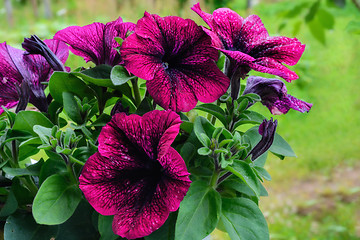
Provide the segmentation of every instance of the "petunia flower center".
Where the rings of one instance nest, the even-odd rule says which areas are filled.
[[[165,70],[169,68],[169,63],[167,62],[163,62],[162,64]]]

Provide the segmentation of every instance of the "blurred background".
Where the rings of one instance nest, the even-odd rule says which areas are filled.
[[[260,206],[268,222],[272,240],[281,239],[293,240],[302,239],[343,239],[350,240],[360,238],[360,77],[360,0],[285,0],[201,0],[201,5],[204,11],[211,13],[215,8],[228,7],[236,11],[244,18],[251,14],[259,15],[271,36],[280,35],[297,38],[307,46],[298,64],[290,69],[296,71],[300,78],[287,85],[288,93],[315,105],[307,115],[291,110],[285,115],[275,117],[279,122],[278,131],[290,144],[297,154],[297,158],[287,158],[282,161],[271,155],[267,163],[267,169],[272,176],[272,181],[265,183],[270,196],[262,198]],[[86,25],[95,21],[106,22],[114,20],[120,16],[126,21],[136,22],[146,11],[160,15],[176,15],[194,20],[199,24],[206,25],[190,8],[197,0],[7,0],[3,0],[0,10],[0,41],[20,48],[23,38],[35,33],[41,38],[51,38],[58,31],[70,25]],[[72,54],[66,64],[73,68],[84,65],[84,60]],[[215,230],[211,239],[230,239],[223,233]],[[272,117],[264,106],[258,105],[254,107],[267,117]],[[274,77],[269,75],[252,72],[250,74]]]

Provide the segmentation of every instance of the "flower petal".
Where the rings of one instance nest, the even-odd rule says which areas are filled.
[[[253,70],[257,71],[276,75],[281,77],[290,83],[293,79],[294,80],[298,79],[298,75],[293,71],[290,70],[279,62],[278,61],[271,58],[263,57],[264,58],[259,58],[254,61],[250,66]]]
[[[180,129],[180,125],[182,122],[179,115],[174,112],[169,110],[167,111],[162,111],[154,110],[143,115],[142,119],[141,128],[145,131],[146,137],[149,143],[147,143],[142,147],[147,147],[151,146],[152,149],[157,149],[157,157],[158,159],[168,152],[168,150],[178,134]]]
[[[117,215],[115,215],[113,223],[113,231],[122,237],[133,239],[143,237],[153,232],[163,225],[169,215],[170,211],[176,211],[179,207],[180,203],[188,191],[191,182],[188,177],[189,174],[186,169],[185,163],[175,149],[169,148],[167,154],[162,157],[160,161],[161,161],[165,170],[164,175],[158,184],[153,188],[154,192],[149,191],[151,189],[143,189],[142,192],[138,198],[128,200],[128,205],[120,209]],[[147,198],[142,197],[146,194]]]
[[[198,3],[194,5],[191,9],[197,13],[209,26],[212,30],[214,30],[213,21],[214,20],[212,15],[202,11],[200,7],[200,3]]]
[[[152,160],[165,154],[179,132],[181,121],[179,116],[175,113],[171,111],[160,111],[156,110],[146,113],[142,117],[133,114],[128,116],[124,113],[116,114],[110,122],[102,130],[99,136],[99,146],[98,148],[101,155],[110,158],[116,158],[120,156],[136,155],[132,152],[142,153]],[[130,161],[136,161],[133,157]]]
[[[80,56],[84,58],[86,62],[92,61],[97,65],[104,63],[103,54],[103,38],[105,25],[101,23],[96,22],[82,27],[78,26],[71,26],[59,31],[55,34],[54,38],[65,42],[70,45],[70,50],[76,55]]]
[[[161,56],[164,55],[164,50],[161,45],[160,45],[148,38],[143,38],[139,37],[135,34],[132,34],[124,41],[121,47],[120,51],[126,67],[130,72],[139,77],[146,80],[150,80],[153,79],[158,69],[162,67]]]
[[[285,84],[281,80],[275,79],[269,79],[261,77],[250,76],[247,81],[247,84],[243,94],[254,93],[258,94],[262,98],[261,102],[270,110],[272,114],[277,115],[284,114],[288,112],[291,108],[298,111],[303,112],[307,112],[312,108],[312,104],[305,102],[287,94],[287,90]]]
[[[265,57],[274,59],[280,62],[291,66],[296,64],[299,60],[305,49],[305,45],[303,44],[295,38],[279,37],[270,37],[263,41],[254,47],[249,54],[256,58]]]
[[[235,45],[236,48],[239,49],[239,47],[244,50],[248,48],[249,45],[257,44],[257,43],[262,41],[268,38],[268,33],[261,20],[257,15],[250,15],[245,19],[243,24],[241,28],[241,32],[239,33],[239,37],[237,43],[240,45]],[[243,52],[247,52],[249,51],[245,51]]]
[[[240,36],[240,32],[242,31],[242,27],[244,20],[241,16],[232,10],[227,8],[221,8],[214,11],[213,14],[214,21],[214,25],[213,29],[218,35],[222,41],[224,45],[225,49],[231,49],[235,46],[236,42]]]
[[[83,57],[86,62],[93,61],[96,65],[105,64],[113,66],[119,64],[121,60],[120,56],[114,48],[120,45],[113,39],[116,37],[126,36],[128,30],[133,30],[134,26],[128,23],[122,27],[118,25],[123,25],[122,19],[118,18],[117,20],[105,24],[97,22],[82,27],[78,26],[71,26],[59,31],[55,34],[54,38],[65,42],[70,45],[70,50],[76,55]],[[118,32],[124,30],[127,32]]]

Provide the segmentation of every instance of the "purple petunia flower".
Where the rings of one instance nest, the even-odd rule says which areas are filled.
[[[209,26],[211,30],[204,28],[208,35],[212,37],[213,46],[224,53],[229,59],[225,67],[227,76],[231,79],[232,89],[232,97],[237,98],[240,85],[239,78],[245,78],[248,72],[252,69],[256,71],[273,74],[281,77],[288,81],[294,80],[298,78],[295,72],[291,71],[281,63],[289,65],[295,65],[299,60],[305,48],[303,44],[295,38],[289,38],[280,36],[274,37],[270,37],[260,18],[256,15],[252,15],[244,19],[235,12],[227,8],[221,8],[214,11],[212,15],[202,11],[198,2],[192,8]]]
[[[102,215],[115,215],[113,222],[113,231],[122,237],[133,239],[148,235],[160,227],[165,222],[171,211],[176,211],[187,192],[190,185],[189,175],[184,161],[176,150],[170,146],[179,132],[181,121],[179,116],[170,110],[164,111],[153,110],[141,116],[122,113],[114,115],[112,119],[102,130],[99,137],[99,151],[90,157],[83,168],[80,178],[80,187],[89,203]]]
[[[0,43],[0,105],[9,108],[19,105],[18,106],[17,110],[23,110],[29,101],[31,103],[41,111],[46,112],[48,106],[44,90],[46,86],[40,83],[48,81],[53,71],[51,66],[43,56],[39,55],[27,55],[25,51],[11,47],[5,43]],[[44,40],[49,50],[53,52],[62,63],[66,62],[69,53],[66,44],[56,40]],[[0,108],[0,114],[4,111]]]
[[[61,40],[69,44],[71,52],[77,55],[83,57],[87,63],[91,61],[97,65],[104,64],[114,66],[122,63],[121,57],[115,48],[120,46],[118,42],[113,38],[119,37],[124,40],[130,32],[134,31],[135,27],[135,23],[123,22],[120,17],[116,20],[105,24],[97,22],[82,27],[78,26],[71,26],[59,31],[55,34],[54,39]]]
[[[277,120],[273,121],[272,117],[270,120],[264,119],[262,123],[260,124],[259,129],[259,133],[262,137],[258,144],[248,153],[248,154],[246,158],[251,155],[251,157],[252,161],[253,161],[266,152],[271,146],[274,140],[276,130],[277,126]]]
[[[144,17],[139,20],[134,33],[125,40],[122,45],[120,51],[127,69],[135,75],[143,79],[147,80],[146,84],[148,92],[154,99],[157,104],[166,109],[171,109],[177,112],[182,111],[189,111],[196,106],[198,101],[208,103],[217,100],[221,95],[225,93],[229,85],[230,81],[217,67],[215,62],[218,58],[218,51],[211,47],[211,39],[194,21],[174,16],[160,17],[157,15],[145,12]]]
[[[247,80],[247,84],[243,94],[254,93],[258,94],[262,100],[262,104],[268,108],[272,114],[277,115],[284,114],[288,112],[291,108],[300,112],[309,112],[313,104],[305,102],[287,94],[287,90],[285,84],[281,81],[277,79],[269,79],[261,77],[254,76],[250,76]]]
[[[247,68],[247,72],[251,69],[262,72],[273,74],[281,77],[288,81],[294,80],[298,78],[295,72],[291,71],[285,67],[282,63],[289,65],[295,65],[300,58],[306,46],[302,44],[295,38],[291,38],[279,36],[277,37],[270,37],[260,18],[256,15],[252,15],[244,19],[235,12],[227,8],[221,8],[214,11],[212,15],[202,11],[198,2],[192,8],[210,27],[212,31],[207,30],[207,33],[212,37],[214,45],[227,55],[236,67]]]

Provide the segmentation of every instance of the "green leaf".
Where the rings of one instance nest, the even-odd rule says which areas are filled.
[[[103,127],[104,126],[110,121],[112,117],[109,115],[104,113],[102,114],[91,124],[89,125],[92,126],[99,126]]]
[[[186,142],[182,147],[180,151],[180,154],[182,158],[183,158],[186,163],[188,163],[192,158],[195,154],[196,152],[195,147],[192,143],[188,142]]]
[[[20,111],[17,115],[14,125],[12,129],[15,130],[19,130],[26,131],[32,134],[33,136],[37,136],[37,134],[33,131],[33,127],[36,125],[40,125],[44,127],[52,128],[53,124],[49,119],[45,117],[42,113],[34,111]]]
[[[350,21],[347,26],[346,29],[346,31],[353,34],[357,34],[360,35],[360,21]]]
[[[324,28],[328,29],[332,29],[334,28],[335,20],[334,16],[329,12],[322,8],[320,10],[319,8],[317,15],[318,19]]]
[[[148,112],[153,110],[152,104],[151,101],[148,97],[145,97],[141,102],[138,108],[137,107],[136,113],[137,115],[141,115],[141,116]]]
[[[91,83],[98,86],[105,87],[113,87],[113,86],[110,79],[110,75],[112,67],[110,65],[102,64],[86,70],[79,72],[73,72],[70,74],[81,77],[84,81]]]
[[[221,219],[226,230],[232,240],[264,240],[269,239],[269,232],[267,224],[265,219],[262,213],[256,204],[252,201],[248,199],[244,198],[222,198],[222,212]]]
[[[263,115],[254,111],[247,110],[242,113],[246,114],[246,118],[243,118],[239,120],[235,123],[233,128],[234,130],[241,125],[246,124],[258,124],[262,123],[265,118]],[[240,117],[242,116],[241,114]]]
[[[18,202],[12,189],[11,189],[8,195],[4,205],[1,208],[0,213],[0,217],[3,217],[8,216],[15,212],[16,211],[18,206]]]
[[[38,145],[39,147],[42,143],[39,137],[32,137],[25,141],[21,142],[21,143],[19,146],[19,161],[22,161],[33,155],[37,154],[39,152]]]
[[[126,68],[120,65],[117,65],[113,67],[111,71],[110,78],[114,86],[118,86],[121,85],[134,78],[136,78],[136,76],[132,75],[130,75]]]
[[[118,235],[115,235],[112,229],[112,224],[114,216],[104,216],[100,214],[99,213],[98,222],[98,229],[101,236],[100,240],[114,240],[118,238]]]
[[[159,229],[152,233],[148,236],[144,237],[145,239],[146,240],[174,240],[175,238],[175,226],[177,218],[177,212],[172,212],[174,213],[171,213],[166,221]]]
[[[100,236],[97,230],[94,226],[97,222],[97,220],[93,221],[93,217],[99,214],[94,215],[94,210],[89,203],[84,200],[79,204],[74,213],[67,221],[59,226],[59,233],[55,240],[99,240]]]
[[[3,147],[6,143],[14,140],[18,140],[21,141],[26,140],[32,137],[32,135],[27,131],[15,130],[11,129],[7,129],[6,134],[5,134],[2,136],[3,138],[0,145],[0,148],[4,148]]]
[[[62,93],[64,92],[68,92],[72,93],[82,99],[85,97],[88,97],[88,99],[92,99],[96,95],[94,91],[83,82],[82,80],[71,73],[61,72],[54,72],[51,77],[49,81],[49,87],[50,93],[53,98],[60,103],[64,102],[63,101]]]
[[[320,4],[320,0],[319,0],[315,2],[314,2],[310,9],[309,10],[309,11],[305,17],[305,21],[308,22],[312,21],[314,18],[319,8]]]
[[[43,161],[42,159],[36,163],[29,166],[25,168],[18,168],[4,167],[2,170],[8,174],[14,177],[17,176],[22,176],[29,175],[38,176],[40,173],[41,168],[44,163],[44,159]]]
[[[270,151],[273,153],[284,156],[292,157],[296,157],[296,155],[291,147],[280,135],[276,133],[274,139],[274,141],[272,145],[269,150]]]
[[[41,186],[34,200],[33,207],[33,214],[36,222],[40,224],[53,225],[61,224],[71,217],[75,210],[81,200],[82,195],[80,190],[77,185],[73,184],[70,185],[62,175],[53,175],[45,180]]]
[[[208,185],[206,182],[201,181],[197,181],[192,183],[188,192],[183,201],[181,202],[175,230],[175,240],[202,239],[211,233],[215,228],[218,222],[220,217],[221,205],[221,198],[219,193]]]
[[[227,166],[226,169],[227,170],[231,172],[236,176],[238,177],[249,186],[256,195],[258,198],[260,194],[260,184],[259,180],[249,164],[243,161],[238,160],[234,160],[234,162],[232,166]]]
[[[221,121],[224,126],[227,127],[228,125],[228,124],[225,117],[225,113],[223,109],[219,106],[209,103],[205,104],[202,104],[195,107],[195,109],[197,109],[211,114]]]
[[[314,38],[324,45],[326,44],[326,39],[325,32],[324,28],[318,20],[317,18],[309,22],[307,22],[307,23],[309,27],[310,31]]]
[[[271,177],[269,173],[262,167],[256,166],[255,165],[253,169],[255,169],[260,175],[260,176],[269,181],[271,181]]]
[[[210,140],[208,136],[212,136],[212,134],[215,129],[215,127],[206,119],[200,116],[195,119],[194,125],[194,129],[195,134],[198,139],[203,145],[204,146],[210,146],[209,141],[210,143]]]
[[[80,108],[77,101],[76,100],[73,93],[69,92],[63,92],[62,94],[63,100],[63,104],[65,112],[71,120],[72,120],[76,123],[81,124],[85,121],[82,118],[80,111]]]
[[[201,155],[206,156],[211,154],[212,153],[211,149],[210,149],[207,147],[203,147],[198,149],[198,154]]]
[[[4,239],[9,240],[44,240],[55,239],[58,233],[58,226],[50,226],[40,225],[35,222],[31,213],[22,213],[18,212],[8,217],[5,224],[4,229]]]
[[[6,115],[8,120],[9,120],[10,126],[13,126],[14,123],[16,118],[16,114],[10,111],[6,108],[3,106],[1,106],[4,111]]]

